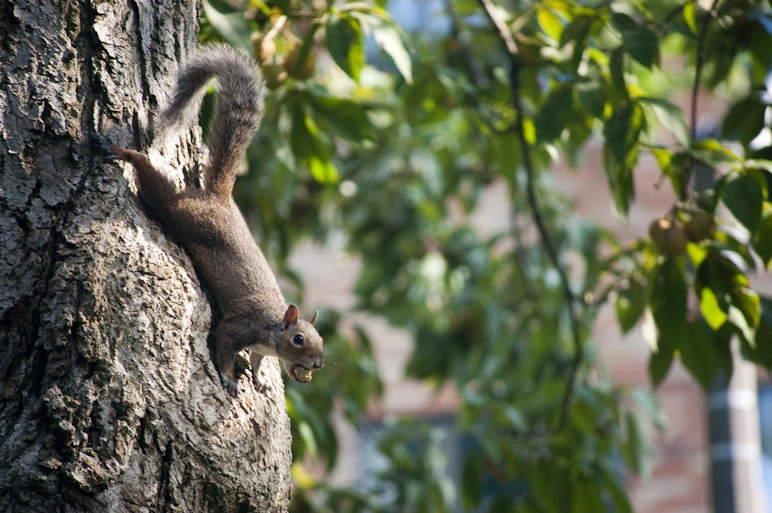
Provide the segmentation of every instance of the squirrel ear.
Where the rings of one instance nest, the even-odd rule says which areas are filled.
[[[290,304],[285,312],[283,322],[286,330],[289,325],[296,324],[298,320],[298,309],[295,304]]]
[[[317,310],[309,322],[310,322],[311,325],[315,325],[316,322],[318,318],[319,311]]]

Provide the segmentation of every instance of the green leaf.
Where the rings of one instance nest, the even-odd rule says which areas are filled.
[[[374,132],[365,107],[360,104],[350,100],[313,92],[308,97],[308,101],[312,105],[314,114],[319,117],[322,122],[327,125],[333,134],[349,141],[360,142],[374,139]]]
[[[559,41],[563,30],[563,24],[559,17],[554,14],[551,9],[545,7],[537,9],[537,22],[544,33],[555,41]]]
[[[463,466],[461,481],[461,496],[463,505],[466,510],[474,510],[482,501],[484,494],[484,478],[485,474],[484,467],[484,456],[480,450],[473,450],[467,456]]]
[[[314,177],[319,183],[326,184],[338,182],[338,171],[331,161],[329,149],[322,140],[317,126],[311,117],[307,116],[301,105],[294,105],[291,133],[291,147],[295,155],[306,164]]]
[[[671,367],[674,356],[674,350],[672,347],[660,340],[657,350],[653,352],[650,356],[648,368],[650,378],[654,387],[658,387],[667,375]]]
[[[206,0],[205,4],[206,2],[211,7],[215,9],[221,13],[226,14],[236,12],[240,12],[239,9],[231,5],[225,0]]]
[[[218,10],[209,2],[205,1],[203,5],[205,14],[211,25],[224,41],[235,47],[246,49],[251,53],[252,49],[251,37],[252,31],[242,12],[238,10],[234,11],[222,12]],[[218,2],[219,7],[225,4]]]
[[[653,278],[654,282],[652,290],[651,304],[652,314],[660,336],[660,340],[667,340],[674,349],[678,347],[678,343],[686,333],[687,295],[688,290],[685,273],[685,262],[683,258],[670,258],[661,263]]]
[[[621,98],[628,98],[629,96],[626,86],[626,82],[624,76],[624,61],[625,53],[623,48],[621,46],[612,52],[609,64],[612,83],[616,91]]]
[[[433,73],[420,79],[409,86],[403,97],[406,115],[412,124],[417,125],[436,122],[445,119],[450,113],[449,105],[451,101],[448,89],[442,80]]]
[[[750,346],[744,355],[753,361],[769,369],[772,368],[772,299],[765,297],[760,297],[761,312],[759,323],[756,330],[755,344],[750,344]]]
[[[409,54],[403,42],[403,39],[397,26],[393,24],[384,24],[373,28],[372,33],[377,44],[390,56],[398,70],[407,83],[412,83],[412,62]]]
[[[341,6],[341,10],[360,21],[364,27],[369,29],[376,43],[386,54],[390,56],[398,70],[407,83],[412,83],[412,62],[405,44],[407,37],[401,29],[391,18],[386,10],[379,6],[362,2],[351,2]]]
[[[705,308],[703,314],[711,327],[716,330],[722,325],[720,312],[727,315],[731,302],[731,295],[737,275],[742,273],[733,262],[718,252],[711,251],[698,267],[695,276],[695,288],[702,301],[703,296],[709,303]],[[705,289],[710,289],[706,294]]]
[[[710,287],[703,287],[700,293],[700,309],[703,316],[708,324],[714,331],[719,329],[727,320],[727,312],[722,308],[716,295]]]
[[[619,12],[614,12],[611,18],[612,24],[620,33],[622,37],[623,48],[632,58],[647,68],[659,63],[659,43],[657,35],[650,29],[644,26],[640,26],[629,16]]]
[[[588,37],[591,26],[594,20],[594,16],[583,15],[579,15],[572,20],[563,30],[560,36],[560,41],[559,46],[562,47],[570,42],[575,41],[582,44]]]
[[[666,176],[670,179],[673,190],[677,191],[681,190],[681,185],[683,178],[687,175],[686,170],[695,164],[694,159],[688,152],[684,151],[674,153],[670,150],[659,147],[650,147],[649,149],[656,159],[660,168]]]
[[[508,404],[502,404],[502,412],[510,428],[515,431],[521,431],[526,429],[527,425],[525,419],[520,411],[514,407]]]
[[[728,319],[732,325],[738,328],[743,340],[752,346],[755,342],[755,328],[750,325],[740,309],[733,306],[730,306],[728,314]]]
[[[759,295],[748,287],[748,279],[735,263],[720,253],[713,250],[703,261],[697,269],[695,286],[701,299],[701,310],[708,324],[714,331],[718,331],[727,320],[739,330],[748,343],[753,344],[755,337],[755,331],[761,320],[762,309]]]
[[[650,147],[649,150],[655,158],[660,169],[665,173],[667,173],[671,167],[671,163],[674,155],[673,151],[662,147]]]
[[[637,162],[639,153],[638,148],[640,135],[644,127],[645,120],[641,106],[636,103],[626,103],[616,108],[604,126],[604,136],[606,140],[606,150],[604,154],[604,166],[616,208],[621,214],[626,215],[629,209],[629,204],[635,194],[633,178],[633,169]]]
[[[650,472],[649,457],[650,449],[646,440],[646,437],[640,424],[641,421],[633,411],[627,411],[624,417],[626,438],[626,442],[623,446],[623,454],[626,462],[634,472],[642,475],[646,475]]]
[[[620,12],[612,12],[611,18],[611,22],[614,28],[618,30],[621,33],[632,31],[638,28],[638,24],[628,15],[624,13]]]
[[[365,61],[364,37],[361,25],[357,19],[342,14],[341,16],[331,16],[326,27],[326,39],[328,49],[336,64],[353,79],[358,82],[361,70]]]
[[[622,482],[621,473],[604,469],[603,473],[606,486],[613,506],[612,513],[633,513],[632,507],[626,490]],[[609,511],[607,507],[601,511]]]
[[[756,329],[759,323],[761,314],[761,307],[759,295],[754,291],[746,287],[736,287],[732,292],[732,305],[729,310],[728,317],[729,321],[738,328],[749,343],[754,344],[756,336]]]
[[[574,426],[581,432],[587,435],[596,432],[596,426],[597,412],[587,400],[579,399],[574,402],[571,407],[571,419]]]
[[[559,138],[567,124],[571,114],[571,110],[573,95],[572,89],[568,87],[562,87],[552,91],[545,101],[541,108],[534,119],[534,123],[537,135],[537,140],[541,142],[547,142]]]
[[[772,174],[772,160],[755,158],[751,159],[745,160],[743,167],[746,169],[757,169]]]
[[[517,508],[515,502],[509,494],[504,494],[498,496],[493,500],[487,512],[490,513],[527,513],[521,508]]]
[[[601,483],[580,474],[572,479],[571,494],[572,502],[571,513],[594,513],[606,511],[606,509],[600,487]]]
[[[636,325],[643,314],[646,306],[646,289],[640,282],[632,282],[626,287],[618,292],[615,304],[616,314],[623,333],[627,333]]]
[[[681,341],[679,348],[680,357],[681,361],[686,368],[697,380],[706,392],[710,389],[719,371],[719,358],[713,345],[711,329],[704,322],[696,321],[688,323],[687,335]]]
[[[722,191],[722,199],[724,203],[737,220],[748,229],[751,235],[755,235],[761,223],[764,197],[764,189],[765,183],[764,178],[758,170],[749,170],[745,172],[735,173],[728,177]]]
[[[602,119],[605,113],[606,97],[605,89],[602,84],[595,82],[581,82],[576,86],[576,90],[579,96],[579,104],[589,113],[594,117],[598,119]]]
[[[753,238],[753,245],[756,252],[764,264],[764,266],[768,268],[772,259],[772,205],[768,202],[764,202],[763,207],[762,218],[758,229]]]
[[[683,13],[684,19],[691,32],[696,35],[698,31],[697,30],[695,14],[695,0],[687,0],[684,6]]]
[[[679,144],[685,147],[689,146],[690,137],[683,111],[676,105],[664,99],[650,98],[641,98],[642,101],[651,107],[663,128],[664,128],[674,135]]]
[[[652,65],[658,65],[660,58],[658,37],[652,30],[646,27],[638,26],[631,30],[626,30],[622,32],[623,45],[628,54],[635,60],[647,68],[651,68]]]
[[[569,494],[565,493],[555,494],[555,482],[568,483],[568,477],[565,470],[559,466],[550,458],[541,458],[534,463],[527,473],[528,477],[528,481],[542,510],[553,512],[570,511],[568,502],[570,498]]]
[[[764,127],[764,117],[768,106],[761,100],[757,94],[752,94],[732,106],[724,117],[722,124],[722,133],[725,139],[739,140],[743,145],[747,146],[761,131]]]
[[[739,157],[728,147],[722,144],[718,141],[714,139],[702,139],[693,143],[692,148],[692,153],[696,159],[700,160],[711,166],[723,163],[740,163],[744,161]]]
[[[318,452],[315,438],[312,430],[309,424],[305,421],[301,421],[298,426],[298,431],[304,442],[307,451],[313,456],[317,456]]]

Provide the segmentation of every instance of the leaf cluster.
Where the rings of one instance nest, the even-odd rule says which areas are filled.
[[[412,335],[415,345],[405,372],[436,387],[451,381],[461,399],[455,428],[466,443],[457,475],[447,475],[440,436],[429,426],[408,421],[387,423],[378,439],[379,467],[371,484],[358,489],[332,487],[310,478],[300,479],[294,511],[451,511],[459,505],[465,511],[631,511],[624,487],[625,471],[648,473],[651,434],[661,423],[650,393],[610,384],[590,332],[601,306],[613,304],[623,333],[641,325],[654,347],[648,368],[654,385],[660,383],[677,357],[705,388],[720,374],[731,375],[730,339],[737,336],[748,359],[772,367],[772,302],[752,289],[749,272],[768,268],[772,259],[772,210],[768,188],[771,153],[763,144],[768,103],[763,81],[770,62],[770,9],[765,3],[715,1],[707,11],[698,2],[549,0],[524,3],[445,1],[446,29],[406,35],[380,2],[251,1],[234,4],[206,2],[202,35],[247,48],[271,34],[277,51],[261,65],[271,88],[261,130],[247,154],[249,173],[238,179],[237,198],[270,258],[302,295],[302,285],[287,262],[294,245],[308,236],[323,242],[341,234],[359,270],[354,289],[357,311],[383,318]],[[296,462],[315,456],[334,468],[339,444],[331,424],[333,412],[341,410],[353,425],[362,425],[368,403],[382,391],[366,327],[346,328],[348,310],[323,314],[327,365],[310,386],[287,385]],[[573,215],[570,205],[556,194],[550,168],[559,154],[578,169],[591,145],[602,146],[602,166],[617,215],[626,216],[636,198],[635,172],[643,155],[653,156],[673,194],[673,206],[662,218],[685,235],[691,220],[705,213],[715,224],[704,237],[685,242],[677,255],[644,238],[624,247],[608,232]],[[704,90],[726,98],[731,106],[714,131],[698,131],[696,109]],[[496,223],[476,221],[492,188],[506,195],[509,208]],[[495,20],[510,33],[515,51],[503,45]],[[686,115],[672,92],[681,91],[692,102]]]

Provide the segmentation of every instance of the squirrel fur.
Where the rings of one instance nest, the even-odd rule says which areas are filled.
[[[189,187],[179,192],[173,182],[156,169],[144,154],[112,144],[101,135],[92,137],[98,148],[109,159],[126,161],[134,167],[140,196],[182,244],[214,295],[222,316],[214,331],[221,384],[233,398],[238,391],[234,374],[234,359],[239,350],[249,349],[254,383],[258,391],[265,393],[267,387],[259,377],[259,368],[264,355],[281,358],[290,377],[302,382],[311,381],[311,371],[323,367],[323,341],[314,326],[318,313],[309,321],[301,320],[296,306],[285,302],[274,274],[252,236],[245,220],[232,197],[236,171],[260,122],[265,92],[262,78],[252,60],[245,52],[221,45],[208,47],[193,56],[180,73],[171,101],[160,117],[160,129],[165,130],[192,124],[196,119],[208,81],[216,77],[219,81],[208,139],[209,159],[204,171],[203,189]]]

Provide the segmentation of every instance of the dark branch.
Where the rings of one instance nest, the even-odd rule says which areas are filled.
[[[516,115],[514,129],[522,151],[522,163],[527,175],[526,192],[529,205],[542,245],[552,264],[558,272],[563,292],[569,311],[574,350],[566,391],[562,401],[559,419],[556,431],[562,430],[566,424],[579,368],[584,358],[584,350],[582,340],[578,300],[571,290],[568,277],[560,262],[552,239],[547,229],[536,195],[535,176],[536,174],[531,155],[531,151],[525,134],[523,116],[523,105],[520,87],[520,71],[522,66],[519,53],[512,32],[501,18],[492,0],[478,0],[485,11],[487,16],[496,29],[508,55],[510,67],[510,81],[512,93],[512,102]]]
[[[697,141],[697,126],[698,104],[699,92],[705,58],[705,48],[709,26],[712,19],[716,17],[719,0],[714,0],[702,23],[699,36],[698,43],[695,67],[695,77],[692,89],[691,99],[690,132],[690,143],[693,144]],[[679,199],[683,201],[687,200],[689,196],[689,184],[696,161],[692,158],[686,167],[680,188],[679,195]]]

